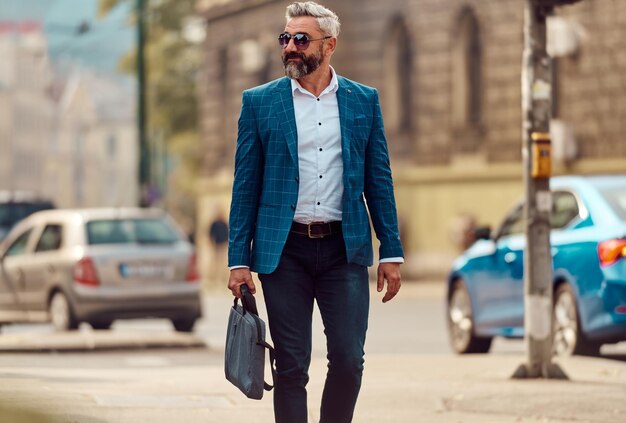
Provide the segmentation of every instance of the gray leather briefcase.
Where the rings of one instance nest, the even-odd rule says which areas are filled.
[[[225,378],[232,383],[244,393],[250,399],[262,399],[264,390],[270,391],[274,387],[264,381],[265,350],[269,350],[269,356],[273,379],[275,379],[275,360],[273,347],[265,341],[265,322],[259,317],[254,297],[248,290],[246,285],[242,285],[242,305],[237,304],[239,299],[235,298],[233,306],[230,310],[227,332],[225,354]]]

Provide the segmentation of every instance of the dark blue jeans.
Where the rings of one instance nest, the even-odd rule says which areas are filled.
[[[369,307],[369,291],[367,267],[347,263],[343,238],[338,234],[320,239],[311,239],[306,236],[290,233],[277,268],[272,274],[260,274],[268,316],[269,325],[276,352],[277,377],[274,393],[274,410],[276,423],[307,423],[307,397],[306,386],[309,380],[308,371],[311,358],[313,302],[317,302],[323,322],[327,343],[328,371],[322,398],[320,423],[346,423],[351,422],[361,383],[364,359],[364,347]]]

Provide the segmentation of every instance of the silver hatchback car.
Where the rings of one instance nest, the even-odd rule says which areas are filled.
[[[57,331],[75,329],[82,322],[87,322],[95,329],[108,329],[115,319],[142,318],[168,318],[177,331],[190,332],[201,313],[201,309],[195,251],[183,233],[165,212],[155,209],[125,208],[103,208],[99,209],[51,210],[34,213],[15,226],[0,245],[0,323],[35,322],[52,322]]]

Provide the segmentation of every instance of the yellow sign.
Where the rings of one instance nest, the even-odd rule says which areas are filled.
[[[551,175],[551,139],[549,133],[537,132],[531,133],[532,145],[532,157],[531,176],[534,178],[549,178]]]

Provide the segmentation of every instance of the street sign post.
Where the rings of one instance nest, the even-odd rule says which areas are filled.
[[[552,298],[552,261],[550,239],[550,220],[552,201],[549,184],[551,173],[551,149],[550,126],[552,96],[551,59],[547,53],[547,17],[553,13],[554,7],[574,3],[580,0],[525,0],[524,49],[522,75],[523,146],[525,192],[526,250],[524,256],[525,325],[525,339],[527,351],[527,362],[520,365],[512,378],[550,378],[567,379],[567,376],[558,365],[552,362],[553,351]]]
[[[151,164],[150,145],[147,133],[147,126],[148,114],[146,100],[146,74],[147,70],[145,56],[146,32],[146,24],[145,20],[146,10],[146,0],[136,0],[137,28],[137,79],[138,83],[137,102],[137,116],[139,147],[139,168],[140,206],[145,207],[150,206],[149,190],[151,187]]]

